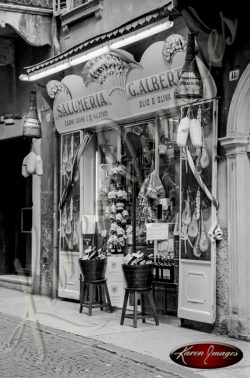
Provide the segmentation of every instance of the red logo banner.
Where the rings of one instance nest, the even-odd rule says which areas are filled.
[[[218,368],[227,367],[236,363],[240,361],[243,357],[243,352],[238,348],[232,345],[224,343],[212,342],[201,342],[199,343],[187,344],[177,348],[170,353],[170,358],[176,363],[180,365],[192,368],[207,369],[211,369]]]

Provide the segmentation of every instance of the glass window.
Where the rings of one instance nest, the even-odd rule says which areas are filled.
[[[176,132],[179,120],[177,116],[165,116],[161,118],[157,118],[137,124],[128,125],[115,130],[102,131],[97,133],[98,146],[97,171],[97,210],[99,246],[105,245],[110,253],[127,253],[140,250],[153,255],[154,242],[146,240],[146,223],[169,223],[169,233],[167,238],[158,242],[157,249],[163,258],[174,257],[174,234],[178,232],[180,157],[180,151],[176,144]]]

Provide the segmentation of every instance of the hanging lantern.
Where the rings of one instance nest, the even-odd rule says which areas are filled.
[[[185,61],[181,74],[180,78],[177,84],[175,93],[175,97],[179,98],[183,98],[192,99],[202,98],[203,94],[203,88],[201,76],[199,71],[195,57],[195,40],[194,35],[191,31],[188,35],[187,47]]]
[[[36,92],[31,90],[30,94],[30,98],[29,109],[27,114],[24,120],[23,133],[24,136],[31,138],[41,138],[41,124],[38,115],[37,109]]]

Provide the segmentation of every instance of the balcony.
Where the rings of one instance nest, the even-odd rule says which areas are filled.
[[[97,18],[101,18],[102,16],[103,4],[103,0],[53,0],[53,12],[55,16],[60,15],[62,20],[62,26],[66,25],[79,20],[93,16]]]
[[[13,6],[17,6],[17,8],[22,7],[28,7],[41,8],[45,9],[52,10],[53,6],[52,4],[52,0],[0,0],[0,5],[4,5],[3,4],[7,6],[10,5],[11,9]]]

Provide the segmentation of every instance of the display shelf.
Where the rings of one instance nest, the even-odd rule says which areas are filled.
[[[158,314],[176,316],[177,314],[178,300],[178,284],[176,283],[172,283],[157,281],[153,281],[153,292],[156,308]],[[145,308],[146,312],[151,310],[150,309],[150,304],[146,299],[145,304]]]

